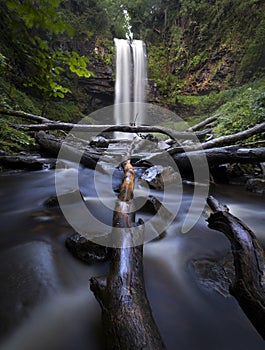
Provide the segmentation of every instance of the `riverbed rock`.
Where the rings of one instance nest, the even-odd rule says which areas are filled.
[[[252,178],[248,180],[246,184],[246,190],[251,192],[263,195],[265,195],[265,178]]]
[[[110,258],[111,250],[110,248],[97,244],[89,240],[77,233],[75,233],[66,239],[66,246],[73,256],[82,261],[88,264],[107,261]]]
[[[44,158],[39,155],[20,154],[18,155],[1,155],[0,158],[0,165],[1,165],[3,169],[11,169],[30,170],[32,171],[53,168],[55,164],[55,159]]]
[[[193,260],[191,263],[191,267],[194,271],[196,275],[197,280],[202,287],[210,291],[214,290],[222,295],[226,297],[230,295],[229,289],[231,284],[234,279],[235,272],[234,271],[233,257],[231,253],[229,253],[223,257],[209,258],[205,258],[197,260]]]
[[[44,206],[48,208],[57,207],[61,203],[65,204],[63,205],[72,204],[80,201],[80,195],[83,201],[83,198],[82,193],[78,190],[73,190],[59,195],[53,195],[46,200],[44,202]]]
[[[159,165],[156,165],[149,168],[144,172],[140,178],[140,181],[145,181],[149,184],[151,188],[154,188],[159,190],[163,190],[165,184],[172,184],[177,181],[179,182],[179,174],[176,172],[174,170],[171,166],[164,167]]]

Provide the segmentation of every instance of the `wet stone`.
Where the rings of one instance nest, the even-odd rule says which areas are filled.
[[[179,182],[179,174],[175,172],[173,168],[170,166],[165,167],[158,165],[151,167],[144,172],[140,177],[140,181],[145,181],[149,184],[151,188],[154,188],[159,190],[163,190],[165,184],[170,184],[175,182]]]

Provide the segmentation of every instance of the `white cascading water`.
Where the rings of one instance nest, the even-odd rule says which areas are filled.
[[[119,125],[134,123],[142,124],[144,120],[144,105],[146,94],[146,83],[147,79],[146,66],[146,55],[145,44],[140,40],[133,40],[132,42],[129,40],[115,38],[114,40],[116,48],[116,72],[115,93],[114,116],[115,123]],[[115,135],[121,138],[125,136],[118,133]]]

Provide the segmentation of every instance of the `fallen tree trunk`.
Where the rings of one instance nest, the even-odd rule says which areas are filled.
[[[199,123],[187,129],[188,132],[193,132],[201,129],[201,128],[214,121],[221,115],[221,113],[217,113],[219,114],[216,114],[207,118]]]
[[[192,173],[192,167],[196,167],[197,170],[205,168],[206,159],[208,165],[210,169],[216,166],[223,164],[230,163],[238,163],[251,164],[263,162],[265,161],[265,147],[255,148],[240,148],[240,146],[233,146],[228,147],[223,147],[204,150],[204,149],[193,151],[174,154],[172,156],[181,174],[184,176],[188,175]],[[149,165],[162,163],[164,160],[163,153],[159,153],[140,159],[137,163],[137,165]]]
[[[75,147],[70,146],[65,144],[64,149],[63,155],[67,160],[74,161],[80,158],[80,163],[89,168],[95,169],[99,156],[94,155],[83,152]],[[62,146],[62,141],[58,139],[52,135],[47,134],[41,131],[34,136],[36,140],[43,149],[54,156],[58,156]]]
[[[44,117],[43,117],[29,113],[24,112],[22,111],[18,111],[10,109],[0,109],[0,114],[13,116],[22,118],[27,120],[34,121],[41,123],[53,123],[53,121]]]
[[[191,152],[186,152],[175,154],[172,156],[180,171],[184,176],[189,174],[192,172],[192,168],[191,164],[195,165],[198,169],[205,166],[205,156],[210,168],[221,164],[230,163],[259,163],[265,161],[265,147],[255,148],[240,148],[240,146],[229,146],[231,147],[216,148],[205,150],[199,150]],[[66,152],[64,152],[67,159],[72,160],[81,155],[82,153],[81,164],[93,169],[95,168],[97,163],[101,156],[101,153],[94,152],[86,150],[82,151],[73,146],[64,145]],[[41,131],[36,134],[35,138],[42,148],[53,155],[57,157],[62,145],[62,140],[56,138],[52,135],[47,134],[43,131]],[[163,160],[163,153],[158,153],[148,157],[139,159],[137,161],[137,154],[134,160],[135,164],[148,166],[156,163],[160,160]]]
[[[213,197],[208,197],[207,202],[213,212],[208,219],[209,228],[223,232],[230,241],[234,260],[235,272],[235,279],[230,288],[231,294],[235,297],[242,309],[259,333],[265,340],[265,255],[263,250],[255,235],[244,223],[234,216],[230,214],[228,208],[220,203]]]
[[[210,140],[201,144],[202,149],[209,149],[214,147],[218,147],[228,145],[234,144],[239,141],[244,140],[254,135],[261,134],[259,133],[265,132],[265,122],[258,124],[246,130],[230,135],[224,136]]]
[[[95,277],[91,278],[90,283],[91,288],[102,309],[102,317],[104,328],[106,334],[107,348],[115,350],[134,350],[139,349],[160,350],[165,349],[161,336],[152,315],[152,311],[147,298],[144,285],[143,266],[143,245],[135,246],[135,242],[141,240],[143,243],[143,231],[140,226],[135,228],[135,218],[132,206],[133,187],[134,179],[134,171],[129,161],[124,163],[124,177],[113,218],[114,237],[115,235],[115,228],[122,230],[123,234],[121,235],[120,248],[114,248],[112,254],[109,271],[107,277]]]
[[[52,123],[35,124],[23,125],[14,125],[16,128],[27,131],[39,131],[56,130],[81,132],[89,132],[94,133],[111,132],[138,133],[148,133],[152,132],[164,134],[168,136],[172,139],[177,141],[180,140],[192,140],[196,142],[201,135],[190,132],[183,131],[185,132],[176,131],[172,129],[160,126],[136,125],[95,125],[77,124],[58,122]]]
[[[183,147],[179,146],[171,148],[170,153],[171,155],[180,153],[185,152],[190,152],[199,150],[203,149],[207,150],[208,149],[212,149],[218,147],[223,147],[231,145],[233,145],[237,142],[248,139],[250,137],[265,132],[265,121],[264,123],[258,124],[253,127],[248,129],[241,132],[216,138],[211,139],[211,140],[190,146],[187,146]],[[201,134],[203,135],[203,131]]]

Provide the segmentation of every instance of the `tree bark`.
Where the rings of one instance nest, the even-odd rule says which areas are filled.
[[[255,235],[244,223],[234,216],[230,214],[228,208],[220,203],[213,197],[208,197],[207,202],[213,212],[208,219],[209,227],[224,233],[230,241],[234,260],[235,272],[235,280],[230,288],[230,292],[234,296],[245,313],[261,336],[265,339],[265,255],[263,250]]]
[[[258,124],[246,130],[230,135],[224,136],[217,138],[211,140],[201,144],[202,149],[208,149],[210,148],[222,146],[234,144],[239,141],[244,140],[254,135],[259,134],[265,131],[265,122]]]
[[[113,248],[112,258],[110,264],[109,272],[107,277],[95,277],[91,278],[90,283],[91,288],[102,309],[102,317],[104,328],[106,334],[107,348],[115,350],[132,350],[141,349],[160,350],[165,349],[163,342],[156,324],[153,318],[151,308],[147,298],[144,284],[143,267],[143,245],[134,246],[135,240],[143,240],[143,225],[135,227],[135,218],[132,206],[133,187],[134,179],[134,170],[129,161],[124,163],[124,177],[113,218],[113,229],[118,228],[123,230],[124,234],[122,235],[121,248]]]

